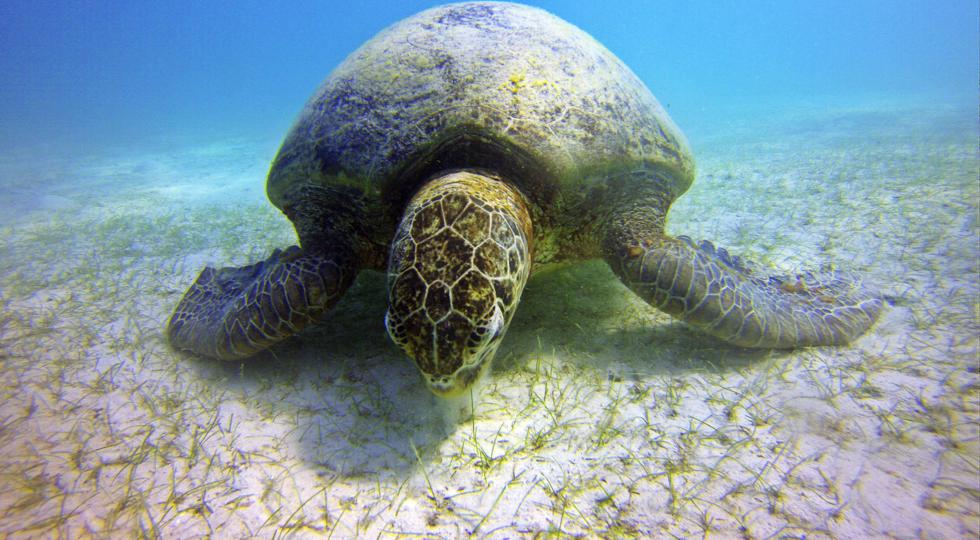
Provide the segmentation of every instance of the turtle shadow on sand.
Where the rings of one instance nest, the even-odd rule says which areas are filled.
[[[429,392],[413,363],[387,338],[382,319],[386,298],[384,274],[364,271],[335,309],[319,324],[262,353],[239,362],[216,363],[206,358],[192,357],[191,364],[202,373],[213,377],[218,369],[226,389],[251,411],[262,411],[272,431],[287,432],[288,453],[315,468],[347,477],[380,474],[406,475],[418,465],[413,446],[424,456],[460,428],[444,411],[442,399]],[[773,351],[740,348],[703,335],[646,306],[639,306],[654,319],[652,326],[621,324],[634,316],[631,293],[616,281],[601,279],[612,273],[601,260],[548,271],[531,279],[489,378],[489,384],[520,384],[512,375],[544,352],[560,351],[561,361],[597,373],[597,381],[611,375],[628,381],[659,377],[689,370],[735,370],[772,357]]]
[[[662,376],[684,371],[705,369],[727,371],[744,368],[777,355],[789,354],[788,350],[753,349],[735,346],[701,332],[658,311],[639,300],[617,280],[609,267],[598,259],[581,264],[571,265],[545,272],[530,279],[500,352],[501,357],[495,366],[495,373],[514,368],[529,357],[554,350],[559,352],[563,361],[577,364],[600,373],[626,379],[637,379]]]
[[[329,474],[352,476],[384,473],[405,474],[418,464],[412,447],[427,448],[445,438],[451,428],[439,411],[439,399],[427,390],[415,367],[389,340],[384,328],[382,315],[385,307],[384,275],[364,271],[338,305],[338,309],[327,315],[320,324],[306,329],[293,339],[279,344],[254,356],[235,362],[217,362],[197,355],[184,358],[208,384],[222,385],[228,399],[235,401],[252,416],[260,418],[257,436],[262,440],[284,439],[283,453]]]

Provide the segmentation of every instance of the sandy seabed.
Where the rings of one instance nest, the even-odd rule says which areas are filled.
[[[773,351],[742,350],[703,336],[634,298],[600,261],[571,266],[533,277],[472,416],[452,421],[384,331],[384,276],[366,273],[321,325],[247,362],[221,363],[174,352],[161,332],[173,306],[204,265],[242,265],[295,242],[291,225],[264,199],[263,178],[276,142],[232,141],[173,150],[40,161],[28,155],[9,155],[0,162],[0,421],[0,537],[457,537],[980,538],[980,320],[980,165],[976,110],[929,106],[863,106],[771,112],[689,133],[699,162],[698,180],[671,211],[669,232],[708,240],[782,273],[833,266],[857,272],[890,301],[885,314],[869,334],[847,347]]]

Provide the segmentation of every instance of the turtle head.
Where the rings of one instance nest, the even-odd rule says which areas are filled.
[[[410,201],[392,244],[388,267],[389,305],[385,320],[390,337],[415,361],[432,393],[446,397],[460,394],[469,388],[489,366],[516,308],[530,269],[529,243],[531,224],[523,196],[499,177],[472,171],[457,171],[429,180]]]

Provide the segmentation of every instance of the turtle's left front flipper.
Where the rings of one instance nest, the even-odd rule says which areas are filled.
[[[864,333],[876,320],[882,307],[882,298],[862,289],[855,279],[843,273],[807,274],[786,278],[756,276],[738,259],[706,242],[696,245],[688,239],[657,235],[642,241],[627,240],[614,247],[607,244],[605,258],[626,285],[650,304],[711,334],[736,345],[747,347],[782,348],[817,345],[837,345],[849,342]],[[631,235],[619,235],[620,239],[629,239]]]
[[[174,347],[206,356],[228,360],[247,357],[299,331],[332,307],[351,284],[355,273],[355,266],[344,257],[307,252],[296,246],[283,250],[277,250],[266,260],[240,268],[205,268],[177,306],[167,326],[167,334]]]

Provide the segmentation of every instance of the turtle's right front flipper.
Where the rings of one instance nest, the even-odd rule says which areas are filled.
[[[180,301],[168,323],[167,334],[174,347],[205,356],[229,360],[248,357],[296,333],[332,307],[352,283],[355,272],[354,264],[342,257],[304,251],[294,246],[284,250],[277,250],[266,260],[241,268],[205,268]]]

